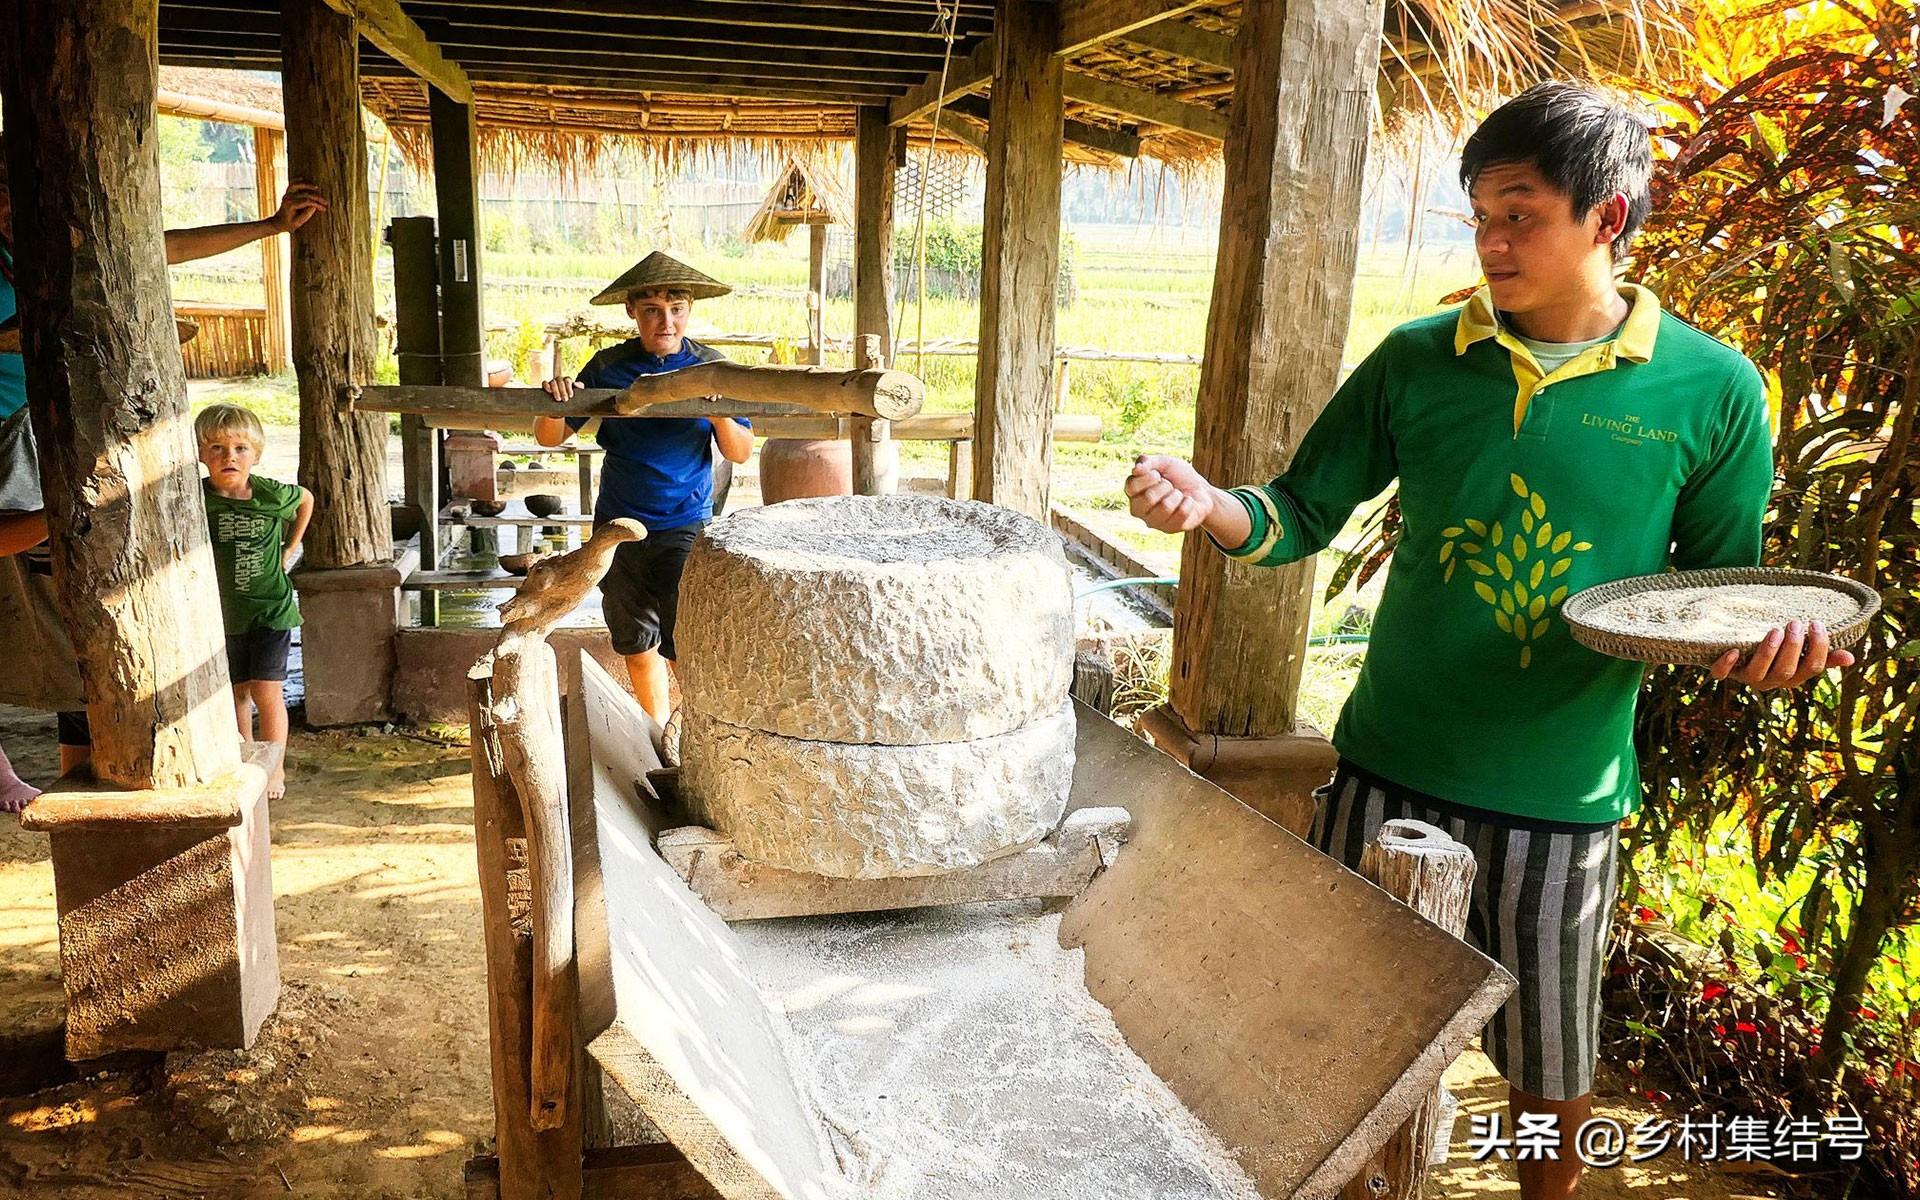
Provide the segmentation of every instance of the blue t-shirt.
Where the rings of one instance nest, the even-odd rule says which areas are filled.
[[[6,419],[25,407],[27,400],[23,355],[17,353],[0,353],[0,420]],[[13,283],[13,259],[9,247],[0,243],[0,327],[4,327],[17,316],[17,299]]]
[[[711,422],[705,418],[603,417],[596,438],[606,454],[594,516],[597,523],[627,516],[639,520],[651,533],[691,525],[711,519],[715,446]],[[717,352],[687,337],[678,352],[664,357],[650,353],[637,338],[600,350],[580,371],[575,382],[582,387],[623,388],[642,375],[663,373],[722,358]],[[577,431],[589,418],[567,418],[569,426]]]

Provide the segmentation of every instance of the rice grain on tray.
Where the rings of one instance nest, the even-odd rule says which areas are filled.
[[[1583,618],[1588,625],[1616,634],[1690,641],[1749,645],[1796,619],[1808,625],[1817,620],[1831,630],[1858,614],[1860,607],[1856,599],[1829,588],[1800,585],[1740,584],[1647,591],[1618,597],[1597,606]]]

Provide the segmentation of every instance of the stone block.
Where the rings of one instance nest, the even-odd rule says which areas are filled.
[[[1060,540],[1047,527],[1007,508],[926,496],[810,498],[739,512],[714,523],[695,545],[682,578],[677,632],[680,678],[688,709],[729,725],[810,741],[898,746],[951,743],[1006,734],[1053,716],[1068,693],[1073,673],[1072,586]]]
[[[23,827],[49,833],[53,863],[63,982],[67,999],[66,1055],[77,1062],[124,1050],[162,1051],[185,1047],[247,1048],[277,1003],[279,983],[273,913],[265,782],[278,760],[278,746],[250,742],[240,767],[203,788],[141,791],[101,790],[82,767],[32,803],[22,817]]]
[[[417,551],[407,550],[392,562],[342,568],[299,567],[293,574],[302,613],[302,657],[306,692],[305,709],[307,724],[318,727],[387,720],[393,715],[391,699],[395,666],[394,637],[400,626],[401,602],[399,586],[418,563]]]
[[[857,879],[928,875],[974,867],[1036,844],[1058,826],[1074,775],[1075,718],[1070,703],[1057,702],[1050,716],[1009,733],[974,740],[911,746],[862,745],[795,739],[729,724],[688,709],[683,715],[681,787],[698,800],[709,822],[729,837],[745,857],[790,870]]]

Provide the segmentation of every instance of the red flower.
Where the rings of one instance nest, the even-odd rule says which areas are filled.
[[[1802,952],[1802,948],[1798,940],[1792,934],[1783,935],[1782,946],[1783,950],[1789,954],[1799,956]]]
[[[1863,1006],[1856,1011],[1858,1015],[1861,1019],[1870,1021],[1878,1019],[1879,1015],[1876,1010]]]
[[[1726,1026],[1722,1023],[1714,1023],[1713,1030],[1716,1037],[1724,1037],[1727,1031]]]
[[[1703,986],[1701,997],[1702,1002],[1711,1002],[1728,993],[1730,989],[1726,984],[1715,982],[1709,982]]]
[[[1656,920],[1659,914],[1653,909],[1645,905],[1637,905],[1634,911],[1636,919],[1643,924]]]
[[[1757,1034],[1759,1030],[1757,1025],[1751,1022],[1736,1022],[1735,1028],[1737,1032],[1745,1034]]]

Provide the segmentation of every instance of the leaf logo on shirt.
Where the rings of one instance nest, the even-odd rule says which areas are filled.
[[[1472,518],[1443,530],[1439,561],[1443,564],[1443,582],[1449,583],[1462,563],[1473,578],[1473,591],[1490,606],[1495,624],[1520,642],[1520,664],[1523,669],[1531,665],[1532,645],[1547,634],[1552,617],[1568,594],[1568,585],[1560,581],[1573,565],[1575,555],[1593,549],[1590,542],[1576,541],[1570,530],[1557,530],[1548,516],[1546,500],[1517,474],[1510,474],[1510,487],[1522,503],[1516,528],[1509,529],[1500,519],[1488,524]]]

